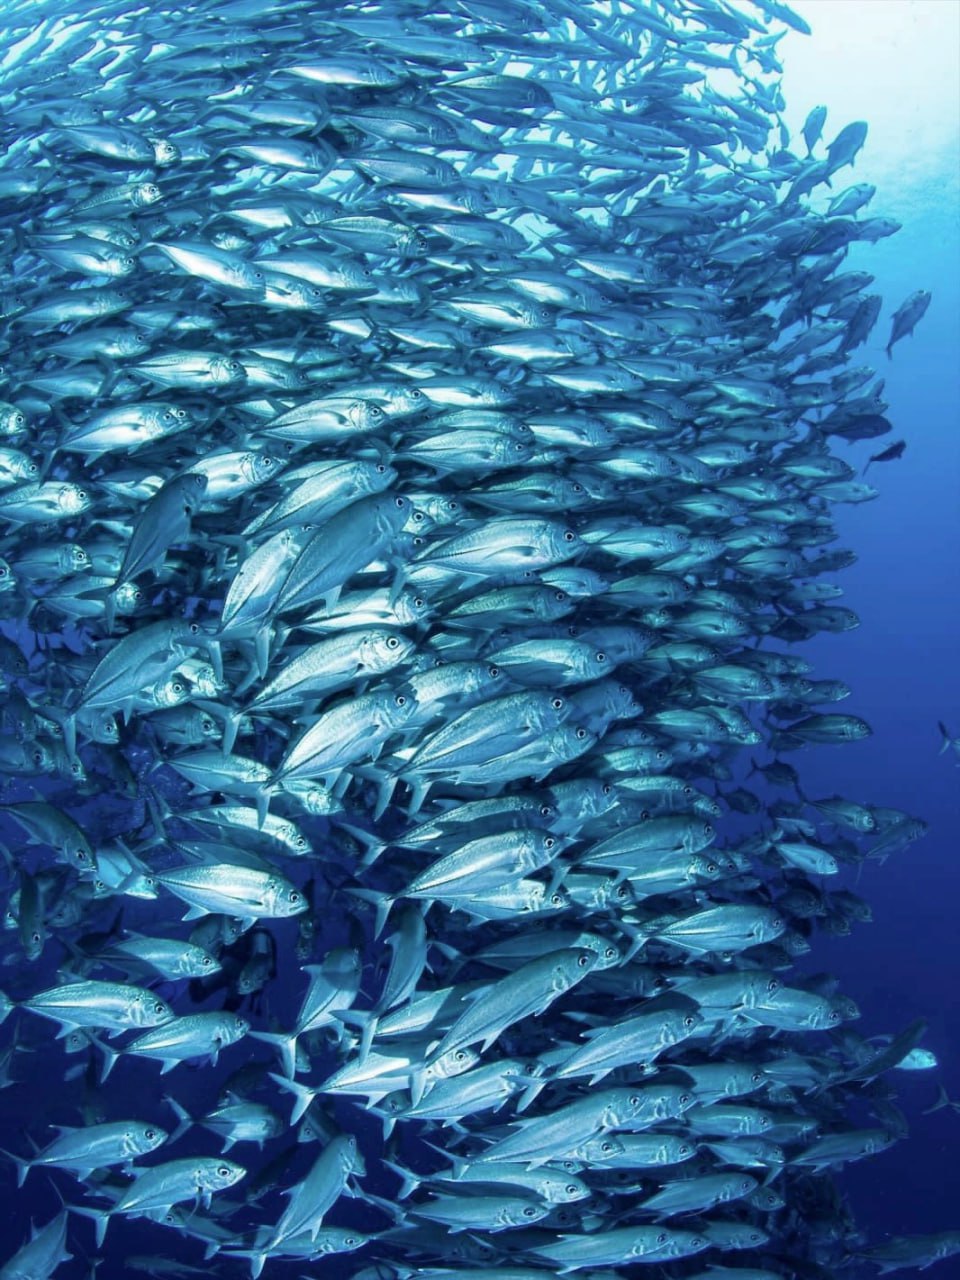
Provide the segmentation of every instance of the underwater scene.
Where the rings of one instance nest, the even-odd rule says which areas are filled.
[[[647,0],[0,0],[0,1280],[251,1277],[329,1280],[860,1280],[890,1274],[960,1277],[960,864],[960,4],[950,0]]]

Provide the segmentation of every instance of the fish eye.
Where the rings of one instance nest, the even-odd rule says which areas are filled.
[[[387,647],[391,649],[396,649],[399,644],[399,639],[394,636],[390,636],[387,640]]]
[[[573,1196],[578,1194],[579,1189],[576,1185],[572,1184],[568,1184],[565,1189],[566,1194]]]
[[[563,896],[559,893],[554,893],[551,897],[551,904],[555,907],[560,907],[564,905],[564,901]]]
[[[691,1153],[692,1149],[689,1144],[683,1143],[678,1148],[679,1154],[684,1155],[688,1155]]]
[[[719,872],[719,868],[716,863],[712,862],[706,863],[706,870],[707,874],[711,875],[715,875]]]
[[[544,842],[544,847],[549,850],[553,848],[556,843],[555,838],[551,836],[547,836]]]
[[[147,1129],[144,1134],[145,1138],[151,1142],[156,1136],[156,1131],[153,1129]]]
[[[26,468],[29,474],[33,475],[37,473],[38,469],[37,464],[31,461]]]
[[[75,860],[82,865],[86,863],[88,860],[85,850],[79,849],[75,853]]]
[[[42,941],[41,934],[37,931],[33,931],[31,935],[31,941],[35,944],[39,945]]]
[[[666,1243],[668,1239],[668,1236],[666,1232],[660,1232],[657,1237],[657,1244],[662,1245]]]
[[[395,498],[395,506],[399,509],[403,509],[406,504],[406,500],[399,496]]]
[[[288,896],[288,900],[290,903],[295,905],[299,903],[301,899],[300,893],[296,890],[291,890]]]
[[[413,603],[415,608],[420,609],[425,606],[425,600],[420,597],[414,597]]]
[[[418,510],[414,510],[412,517],[415,522],[422,522],[425,518],[424,513]]]
[[[200,625],[194,622],[189,624],[189,629],[191,634],[196,635],[200,633]]]
[[[495,678],[499,677],[500,673],[500,669],[496,665],[491,665],[488,669],[488,673],[490,677]]]
[[[758,1070],[752,1073],[751,1078],[752,1083],[757,1084],[761,1083],[764,1078],[764,1073]]]
[[[570,530],[565,530],[563,536],[564,541],[568,543],[572,543],[577,538],[574,532]]]
[[[398,694],[395,699],[395,703],[397,707],[402,707],[406,705],[407,700],[406,695]]]
[[[629,1096],[629,1103],[631,1107],[638,1107],[641,1103],[642,1100],[640,1095],[634,1094]]]
[[[533,1205],[526,1205],[522,1212],[525,1217],[530,1218],[536,1217],[538,1213],[537,1207]]]
[[[587,966],[590,961],[590,957],[585,954],[579,954],[577,961],[578,967],[583,968]]]
[[[603,784],[601,789],[602,795],[606,797],[612,794],[613,789],[611,785],[607,783]]]
[[[385,474],[386,470],[386,466],[379,462],[376,466],[376,470],[378,474]]]
[[[165,1004],[157,1000],[154,1005],[154,1012],[159,1015],[165,1014],[167,1010]]]
[[[555,698],[551,701],[551,705],[554,710],[560,710],[564,705],[563,699],[559,698]]]
[[[172,685],[172,690],[174,694],[179,695],[184,692],[184,687],[182,683],[178,681],[174,681]]]
[[[601,652],[596,652],[595,659],[598,663],[602,663],[606,661],[606,657],[605,653]]]
[[[679,1097],[679,1101],[681,1105],[685,1105],[692,1102],[693,1098],[692,1094],[688,1093],[682,1093]]]
[[[587,736],[587,731],[581,727],[576,729],[576,736],[579,741],[583,741]]]
[[[831,1025],[837,1025],[841,1021],[840,1014],[835,1010],[831,1010],[828,1020]]]
[[[561,590],[559,590],[554,593],[554,599],[558,602],[565,602],[568,598],[566,593]]]
[[[695,1018],[691,1015],[687,1015],[684,1019],[683,1026],[688,1029],[692,1029],[696,1024]]]
[[[217,1171],[218,1176],[225,1179],[229,1177],[231,1172],[227,1166],[220,1166]]]
[[[644,809],[640,811],[639,817],[641,821],[646,821],[651,818],[651,814],[649,810]]]
[[[703,835],[709,838],[714,834],[712,826],[708,823],[705,823],[703,827]]]

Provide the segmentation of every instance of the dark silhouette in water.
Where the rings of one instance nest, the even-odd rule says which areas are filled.
[[[880,452],[871,456],[863,469],[863,475],[865,475],[870,465],[875,462],[885,462],[898,459],[902,456],[906,448],[906,441],[901,440],[895,442]]]

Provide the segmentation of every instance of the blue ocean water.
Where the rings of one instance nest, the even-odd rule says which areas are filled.
[[[817,955],[861,1006],[864,1025],[927,1019],[931,1028],[924,1042],[940,1057],[939,1079],[951,1097],[960,1097],[960,949],[951,904],[960,890],[960,778],[953,753],[941,755],[937,721],[960,722],[960,240],[960,6],[954,4],[809,0],[798,7],[813,26],[813,36],[795,40],[785,57],[784,91],[790,120],[798,124],[818,101],[869,121],[871,134],[855,168],[856,180],[876,184],[875,211],[902,221],[902,231],[872,246],[858,245],[850,255],[851,268],[872,272],[885,309],[863,359],[884,374],[894,434],[908,441],[903,458],[868,474],[881,491],[879,500],[837,513],[842,544],[856,549],[858,562],[843,573],[845,600],[861,616],[861,628],[839,635],[819,635],[808,648],[819,668],[850,683],[856,708],[873,726],[875,736],[844,751],[812,750],[803,756],[804,785],[903,808],[928,820],[931,831],[906,854],[866,868],[857,887],[871,904],[875,921],[847,939],[817,938]],[[936,1090],[928,1078],[897,1074],[897,1082],[911,1126],[911,1140],[848,1170],[843,1178],[861,1219],[877,1232],[936,1231],[956,1218],[960,1195],[960,1116],[947,1109],[922,1117]],[[930,288],[934,297],[923,325],[886,360],[882,350],[891,309],[916,288]],[[859,444],[850,456],[864,462],[884,441]]]
[[[950,50],[960,8],[948,3],[902,4],[897,0],[875,0],[855,41],[848,33],[846,80],[835,93],[793,71],[792,51],[804,38],[792,35],[784,47],[784,91],[796,132],[809,107],[823,100],[837,126],[852,118],[868,119],[872,131],[850,179],[878,184],[872,212],[899,218],[904,229],[887,241],[854,247],[849,266],[870,271],[885,302],[881,321],[857,360],[884,372],[894,434],[908,441],[903,459],[871,468],[870,480],[882,490],[878,501],[835,509],[841,544],[857,551],[857,563],[843,572],[844,604],[857,610],[862,626],[840,635],[823,634],[802,646],[818,676],[844,679],[854,692],[846,708],[870,721],[873,737],[841,749],[812,746],[797,757],[807,795],[840,795],[902,809],[929,822],[928,836],[881,864],[869,862],[857,876],[844,871],[843,880],[870,902],[874,919],[841,939],[818,933],[807,969],[831,972],[860,1007],[863,1034],[897,1031],[920,1016],[930,1024],[923,1043],[938,1055],[937,1073],[896,1074],[897,1093],[912,1130],[910,1138],[844,1172],[839,1179],[867,1236],[873,1239],[960,1226],[960,1115],[948,1108],[923,1117],[941,1083],[951,1097],[960,1099],[960,1010],[956,904],[960,882],[956,836],[960,823],[960,775],[956,754],[939,754],[938,719],[960,736],[960,678],[957,664],[960,580],[960,128],[942,126],[960,120],[960,78],[941,79],[920,105],[932,115],[911,113],[917,81],[883,84],[885,99],[903,99],[910,144],[924,161],[904,170],[896,132],[885,134],[870,69],[896,36],[885,32],[882,13],[910,8],[924,43]],[[28,1121],[31,1132],[55,1117],[62,1060],[41,1049],[20,1084],[0,1094],[0,1146],[24,1147],[19,1128]],[[22,1239],[28,1220],[46,1221],[57,1206],[45,1176],[34,1172],[0,1233],[6,1253]],[[275,924],[280,969],[266,996],[269,1013],[283,1023],[296,1012],[293,923]],[[917,288],[931,289],[934,301],[914,336],[898,344],[889,361],[883,351],[893,310]],[[111,1253],[95,1273],[102,1280],[128,1274],[114,1259],[157,1247],[155,1232],[145,1236],[143,1223],[116,1222],[110,1227]],[[815,29],[803,56],[827,61],[833,23],[845,5],[797,1]],[[177,1097],[191,1110],[211,1104],[201,1071],[177,1071]],[[857,444],[842,454],[861,464],[890,438]],[[78,1249],[75,1261],[57,1274],[86,1277],[88,1262]],[[364,1224],[364,1209],[349,1205],[340,1221]],[[328,946],[349,939],[346,925],[330,928]],[[159,1099],[163,1084],[157,1086],[154,1119],[171,1121]],[[3,1190],[13,1196],[12,1170],[7,1168]],[[117,1097],[99,1090],[91,1076],[90,1097]],[[196,1264],[197,1252],[184,1245],[183,1257]],[[352,1275],[326,1267],[319,1275]],[[948,1277],[950,1262],[933,1274]],[[942,75],[942,58],[929,75]]]

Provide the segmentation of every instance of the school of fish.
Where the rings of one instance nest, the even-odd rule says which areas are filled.
[[[889,431],[882,378],[863,358],[883,305],[867,273],[843,268],[849,246],[897,232],[851,171],[868,125],[829,128],[821,106],[792,141],[782,120],[780,40],[809,28],[782,0],[257,0],[145,5],[10,0],[0,35],[0,838],[4,844],[0,1084],[24,1098],[36,1073],[59,1082],[45,1113],[2,1133],[7,1214],[0,1280],[68,1276],[313,1275],[368,1280],[647,1276],[677,1280],[806,1280],[922,1266],[960,1252],[960,1233],[867,1242],[830,1175],[906,1136],[888,1073],[936,1066],[917,1025],[856,1031],[857,1006],[815,967],[815,935],[859,929],[871,909],[837,874],[901,851],[925,832],[923,819],[867,801],[806,795],[796,764],[806,747],[862,740],[871,728],[845,706],[850,688],[813,671],[798,642],[859,625],[834,577],[856,557],[835,544],[834,506],[878,497],[841,454]],[[887,352],[913,332],[931,299],[920,289],[893,313]],[[45,1182],[46,1220],[33,1226],[16,1205]]]

